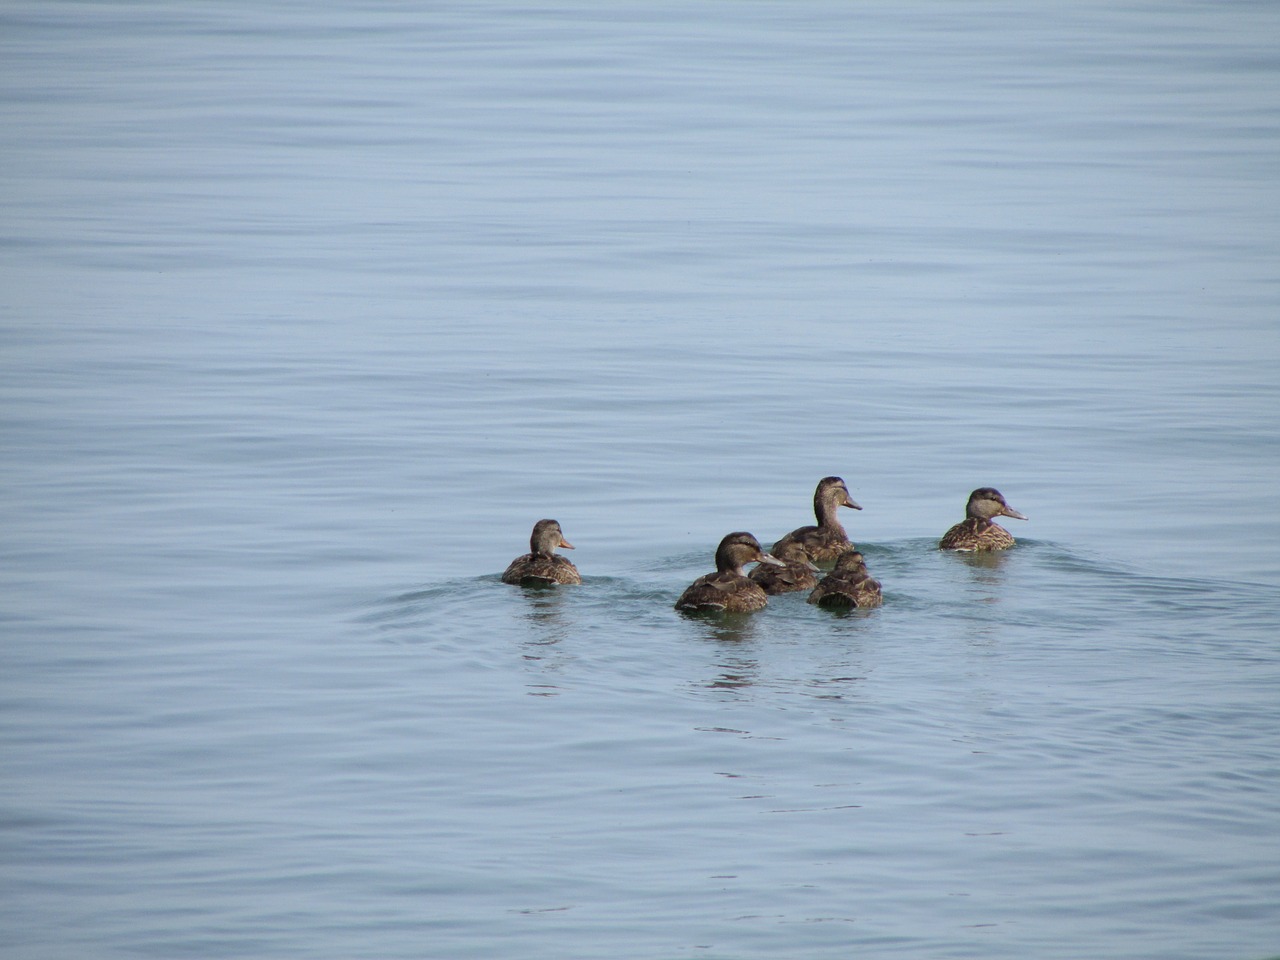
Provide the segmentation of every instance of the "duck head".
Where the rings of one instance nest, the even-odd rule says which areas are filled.
[[[1003,516],[1024,520],[1028,519],[1025,515],[1009,506],[1001,493],[993,488],[979,488],[972,492],[967,503],[966,512],[967,517],[989,520],[998,516]]]
[[[735,532],[723,537],[716,551],[716,567],[719,572],[732,572],[742,575],[742,567],[748,563],[764,563],[772,565],[785,566],[782,561],[765,552],[756,537],[747,532]]]
[[[530,541],[531,553],[535,556],[552,556],[557,548],[574,549],[573,545],[564,538],[560,524],[554,519],[544,519],[538,521],[534,526]]]
[[[861,506],[852,500],[845,482],[841,477],[831,476],[820,480],[815,491],[814,500],[815,512],[821,515],[826,507],[846,507],[861,510]]]

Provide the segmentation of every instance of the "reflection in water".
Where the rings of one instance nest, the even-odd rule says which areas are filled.
[[[563,633],[563,609],[564,593],[560,588],[552,586],[548,587],[521,587],[521,593],[530,608],[524,617],[528,622],[555,629],[559,635]],[[555,640],[563,638],[558,635]]]
[[[984,604],[997,605],[1002,603],[1004,598],[1009,557],[1007,551],[974,551],[970,552],[944,552],[949,559],[953,558],[968,568],[968,578],[972,587],[970,596],[973,601]],[[980,616],[966,619],[965,624],[965,639],[971,645],[984,647],[992,645],[998,633],[998,624]]]
[[[758,681],[760,669],[760,661],[735,645],[754,640],[757,630],[752,613],[739,614],[682,612],[682,616],[698,625],[703,638],[717,644],[715,668],[719,671],[715,677],[704,684],[707,688],[734,691],[750,687]]]
[[[999,571],[1008,559],[1008,551],[973,551],[969,552],[952,552],[947,555],[957,556],[976,571]]]
[[[754,639],[756,631],[753,615],[748,613],[700,612],[681,611],[682,616],[704,627],[707,639],[719,641],[738,642]]]
[[[575,659],[557,646],[570,635],[571,621],[565,616],[564,591],[556,587],[520,587],[520,593],[527,606],[523,619],[533,627],[533,635],[523,642],[524,651],[522,659],[528,668],[536,665],[539,672],[539,682],[528,683],[529,695],[549,697],[559,695],[559,686],[545,682],[545,672],[558,672]]]
[[[865,619],[876,616],[883,607],[848,607],[815,605],[823,614],[838,619]]]
[[[752,662],[744,666],[752,669],[741,669],[736,672],[726,672],[706,684],[707,688],[716,689],[737,690],[749,687],[758,679],[754,668],[758,668],[758,663]]]
[[[716,666],[722,672],[706,684],[707,688],[737,691],[750,687],[759,681],[760,661],[753,657],[731,655],[720,658]]]
[[[971,570],[971,581],[985,592],[986,588],[1003,588],[1005,581],[1005,568],[1008,558],[1006,551],[975,551],[950,553],[948,555],[956,558]],[[977,598],[984,602],[996,603],[1001,599],[999,595],[986,595]]]
[[[816,699],[827,700],[845,700],[858,692],[857,686],[866,680],[866,676],[856,675],[840,675],[827,678],[814,678],[809,680],[807,684]]]

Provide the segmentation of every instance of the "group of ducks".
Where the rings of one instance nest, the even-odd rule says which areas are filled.
[[[755,536],[741,531],[728,534],[721,540],[715,555],[716,571],[696,579],[683,593],[674,607],[683,612],[750,612],[766,607],[768,595],[809,590],[808,602],[835,608],[869,607],[881,605],[881,584],[870,576],[863,556],[849,539],[838,518],[839,507],[862,509],[850,496],[844,479],[833,476],[821,479],[814,493],[814,511],[818,524],[800,527],[783,536],[767,554]],[[557,521],[545,518],[534,525],[528,553],[513,560],[501,577],[505,583],[529,586],[582,583],[577,567],[556,549],[573,549]],[[1014,537],[992,519],[1001,516],[1025,520],[1025,515],[1011,508],[997,489],[985,487],[973,491],[968,498],[965,519],[951,527],[940,540],[940,549],[960,551],[995,551],[1014,545]],[[819,581],[819,564],[835,563],[828,574]],[[749,575],[744,572],[745,565],[758,564]]]

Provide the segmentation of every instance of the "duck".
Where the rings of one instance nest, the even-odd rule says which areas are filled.
[[[1028,519],[1025,515],[1009,506],[1002,494],[994,488],[986,487],[974,490],[970,495],[967,503],[965,520],[951,527],[942,537],[939,544],[939,549],[971,552],[1003,550],[1014,545],[1016,540],[1005,528],[993,522],[992,517],[1004,516],[1022,520]]]
[[[534,525],[530,541],[530,552],[513,560],[502,575],[501,580],[505,583],[524,586],[550,586],[558,584],[580,584],[582,580],[577,568],[568,558],[555,554],[556,548],[575,549],[565,538],[560,525],[555,519],[541,519]]]
[[[841,477],[829,476],[819,481],[814,494],[814,512],[819,524],[796,528],[772,545],[775,552],[791,541],[802,545],[809,560],[818,563],[833,561],[853,546],[837,516],[838,508],[842,506],[862,510],[861,506],[852,500],[845,482]]]
[[[840,556],[830,574],[823,578],[809,596],[808,602],[827,608],[863,608],[882,605],[882,593],[881,584],[870,576],[863,556],[858,550],[849,550]]]
[[[699,577],[684,591],[675,605],[675,609],[686,612],[752,612],[767,606],[767,596],[763,588],[743,573],[744,564],[755,563],[782,566],[783,562],[766,553],[756,537],[745,531],[729,533],[721,541],[715,554],[716,572]]]
[[[774,549],[771,555],[782,562],[782,567],[771,564],[760,564],[749,573],[749,578],[761,586],[765,593],[771,595],[810,590],[818,583],[816,568],[809,560],[803,545],[797,541],[789,541]]]

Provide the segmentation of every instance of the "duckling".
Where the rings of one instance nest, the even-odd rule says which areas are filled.
[[[882,604],[881,584],[869,575],[863,555],[858,550],[849,550],[840,556],[831,573],[824,577],[810,595],[807,601],[828,608],[874,607]]]
[[[761,564],[754,568],[748,576],[762,587],[766,594],[773,595],[790,592],[810,590],[817,584],[816,567],[809,561],[803,545],[796,541],[788,541],[773,551],[773,556],[784,563],[781,567],[770,564]]]
[[[759,610],[767,605],[767,597],[763,588],[743,574],[743,565],[754,562],[782,566],[783,562],[765,553],[757,538],[746,532],[734,532],[724,537],[717,548],[715,560],[717,572],[700,577],[685,590],[675,605],[676,610],[691,612],[749,612]]]
[[[810,560],[818,563],[837,559],[844,552],[854,547],[837,517],[838,508],[843,506],[861,510],[861,506],[852,500],[844,480],[840,477],[830,476],[819,481],[814,494],[814,509],[818,524],[814,526],[804,526],[790,532],[774,544],[775,553],[784,543],[797,542],[801,544]]]
[[[943,536],[939,544],[940,549],[963,551],[991,551],[1004,549],[1013,546],[1016,541],[1010,533],[991,519],[997,516],[1005,516],[1026,521],[1026,516],[1010,507],[1003,496],[998,490],[989,487],[976,489],[970,494],[966,508],[966,519],[950,528]]]
[[[531,552],[513,560],[501,577],[503,583],[527,586],[548,586],[556,584],[578,584],[582,582],[578,570],[570,560],[555,553],[556,548],[575,549],[564,537],[560,524],[554,519],[541,519],[534,525],[530,541]]]

